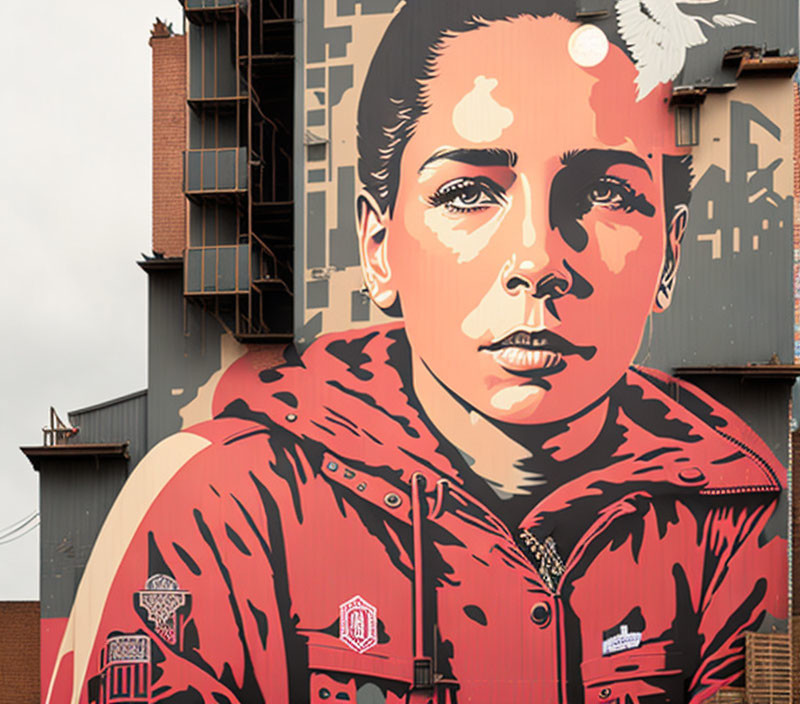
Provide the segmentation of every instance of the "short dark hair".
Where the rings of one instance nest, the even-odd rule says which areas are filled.
[[[563,0],[408,0],[389,24],[373,57],[363,85],[358,111],[359,177],[367,192],[374,198],[382,212],[393,211],[399,184],[400,163],[404,149],[412,135],[419,119],[428,109],[423,90],[425,83],[435,76],[435,64],[446,39],[486,26],[494,21],[510,21],[521,16],[542,17],[554,15],[576,22],[574,14],[565,12]],[[664,199],[666,226],[670,224],[675,208],[689,201],[691,158],[666,156],[664,163]],[[630,55],[616,28],[616,22],[610,21],[604,29],[609,41]]]

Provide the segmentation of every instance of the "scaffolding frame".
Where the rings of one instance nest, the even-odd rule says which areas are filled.
[[[183,0],[186,21],[197,26],[228,24],[232,29],[231,56],[236,88],[232,95],[220,95],[218,31],[202,34],[204,42],[213,36],[213,67],[206,66],[207,49],[189,44],[188,52],[201,51],[200,63],[202,95],[191,95],[191,60],[188,69],[187,111],[193,111],[198,120],[213,113],[230,115],[235,127],[236,156],[232,175],[220,167],[222,152],[233,151],[233,146],[203,145],[204,149],[187,149],[184,155],[184,193],[189,200],[198,204],[214,202],[235,208],[238,232],[235,243],[206,242],[205,233],[200,244],[191,242],[191,215],[187,222],[184,267],[184,296],[203,307],[242,342],[291,341],[293,334],[293,121],[294,20],[291,0]],[[206,83],[213,84],[212,95],[205,94]],[[190,158],[201,167],[190,170]],[[228,270],[235,259],[234,270]]]

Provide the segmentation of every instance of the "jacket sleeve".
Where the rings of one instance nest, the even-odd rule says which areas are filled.
[[[286,702],[290,700],[286,648],[289,604],[279,598],[283,556],[279,516],[269,516],[268,497],[260,488],[252,468],[268,463],[269,442],[263,435],[231,447],[219,439],[236,426],[222,430],[217,421],[204,448],[187,460],[157,492],[151,487],[167,469],[162,462],[148,468],[147,459],[137,467],[109,515],[98,542],[106,541],[106,556],[123,553],[103,600],[102,571],[107,567],[96,545],[71,616],[60,661],[53,681],[64,680],[63,670],[74,670],[71,697],[50,696],[50,702],[103,702],[126,695],[133,701],[176,704],[243,704],[253,702]],[[131,540],[124,549],[125,526],[140,515]],[[137,492],[135,482],[150,487],[149,503],[140,507],[137,502],[148,501],[147,492]]]
[[[693,704],[706,700],[722,687],[742,684],[744,669],[745,632],[758,629],[767,615],[779,619],[786,619],[787,561],[787,547],[785,538],[770,534],[769,522],[777,508],[778,494],[742,496],[740,500],[727,497],[726,505],[711,511],[703,528],[706,547],[706,559],[699,608],[698,642],[700,649],[700,665],[691,681],[689,701]]]

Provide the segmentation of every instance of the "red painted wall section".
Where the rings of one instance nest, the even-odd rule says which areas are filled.
[[[40,624],[40,636],[41,640],[40,657],[41,679],[41,702],[45,701],[50,680],[61,641],[68,622],[68,618],[42,618]],[[69,690],[65,690],[64,697],[68,697]]]

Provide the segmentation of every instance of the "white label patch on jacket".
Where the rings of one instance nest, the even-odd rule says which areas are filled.
[[[339,606],[340,616],[340,640],[358,653],[363,653],[376,645],[378,641],[377,632],[377,609],[360,596],[356,596]]]
[[[624,624],[620,626],[620,632],[613,635],[603,641],[602,652],[604,656],[640,647],[642,639],[642,632],[629,632],[628,626]]]

